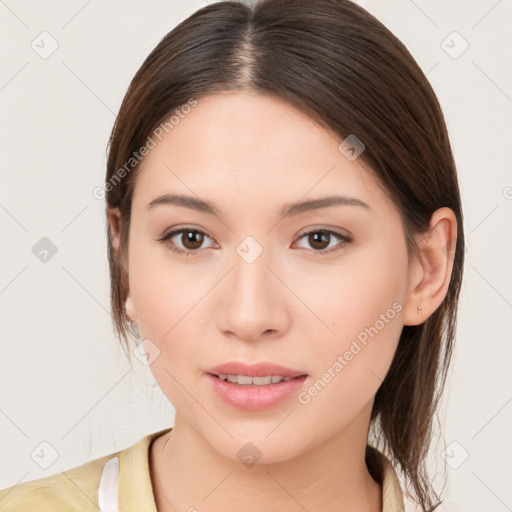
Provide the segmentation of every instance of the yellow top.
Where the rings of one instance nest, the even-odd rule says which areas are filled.
[[[99,495],[102,502],[101,512],[116,510],[123,512],[157,512],[153,492],[149,469],[149,451],[152,441],[169,432],[172,428],[167,428],[144,437],[131,447],[91,461],[75,468],[57,474],[16,485],[0,491],[0,512],[96,512],[100,511]],[[387,458],[379,452],[384,468],[384,474],[382,486],[383,512],[404,512],[404,503],[400,485],[393,467]],[[116,500],[116,493],[119,502],[112,505],[108,498]],[[112,463],[106,464],[111,459]]]

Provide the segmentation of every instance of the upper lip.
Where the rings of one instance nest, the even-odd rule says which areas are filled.
[[[261,362],[254,364],[249,364],[242,362],[232,361],[209,368],[206,373],[214,375],[242,375],[254,377],[263,377],[271,375],[277,376],[290,377],[292,378],[300,376],[307,375],[307,373],[299,370],[295,370],[270,362]]]

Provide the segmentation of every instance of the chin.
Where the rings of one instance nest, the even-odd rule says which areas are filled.
[[[266,429],[256,428],[247,428],[247,423],[239,428],[239,433],[234,429],[227,427],[228,431],[232,434],[232,438],[228,435],[216,436],[211,439],[207,437],[205,441],[222,456],[245,465],[249,468],[257,465],[282,463],[295,458],[307,449],[295,435],[285,429],[280,430],[279,422],[273,422],[272,428]],[[270,435],[271,429],[276,429]]]

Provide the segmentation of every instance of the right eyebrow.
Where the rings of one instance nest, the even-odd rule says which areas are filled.
[[[211,203],[192,196],[190,196],[179,194],[165,194],[152,200],[147,206],[150,209],[160,205],[174,205],[189,208],[201,212],[213,215],[220,215],[220,211]]]

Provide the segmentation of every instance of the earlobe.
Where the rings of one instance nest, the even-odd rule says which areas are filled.
[[[447,293],[451,277],[457,237],[457,223],[454,212],[446,206],[435,211],[431,218],[428,232],[422,235],[418,243],[420,250],[419,258],[413,263],[416,267],[404,308],[403,319],[404,325],[418,325],[428,318],[439,306],[443,301]]]
[[[136,323],[137,322],[133,300],[129,291],[127,297],[125,304],[125,309],[126,315],[131,321]]]

